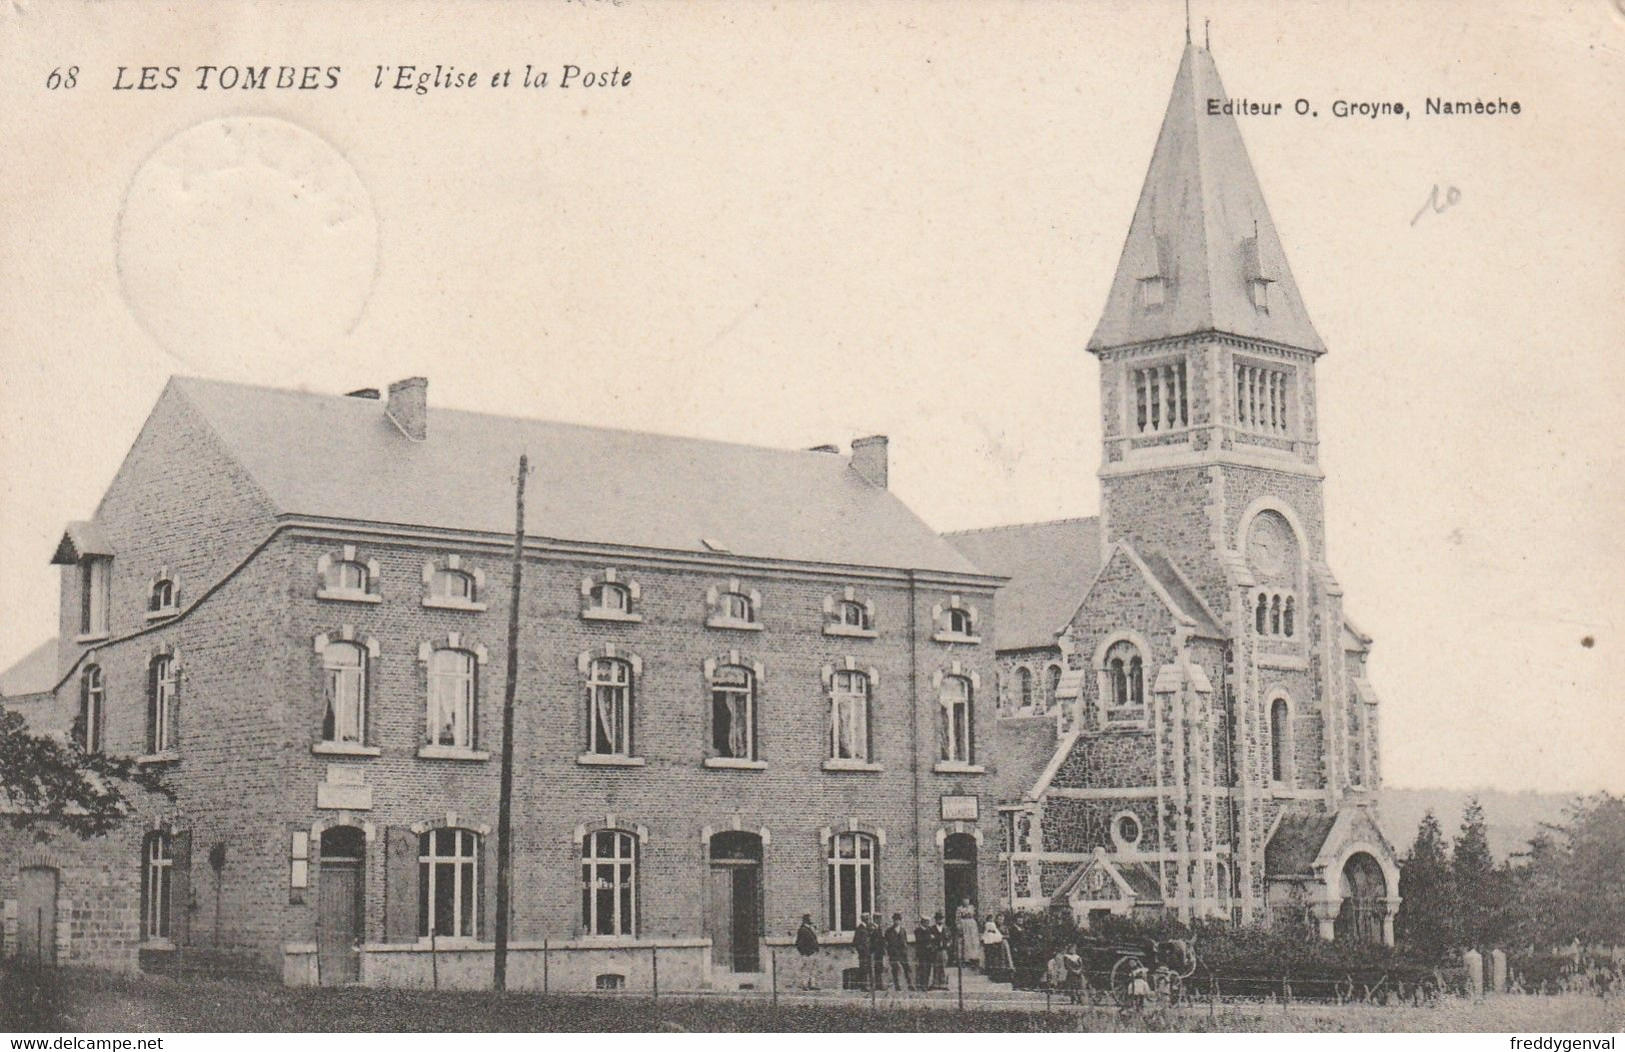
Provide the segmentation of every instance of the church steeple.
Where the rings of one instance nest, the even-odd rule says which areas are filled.
[[[1317,354],[1325,352],[1298,292],[1234,117],[1226,113],[1228,99],[1210,52],[1187,42],[1139,200],[1102,316],[1088,345],[1091,352],[1210,330],[1284,345]]]

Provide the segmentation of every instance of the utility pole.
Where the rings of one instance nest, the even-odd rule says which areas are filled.
[[[493,974],[493,989],[505,991],[509,934],[511,886],[511,795],[512,791],[514,714],[517,684],[519,615],[521,595],[525,487],[528,470],[528,455],[521,454],[518,464],[515,528],[511,575],[511,597],[508,629],[506,675],[502,720],[502,740],[497,841],[497,896]]]

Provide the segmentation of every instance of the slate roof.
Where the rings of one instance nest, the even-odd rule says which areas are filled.
[[[1210,52],[1187,44],[1107,302],[1088,346],[1091,351],[1213,329],[1322,353],[1325,349],[1306,312],[1234,117],[1207,114],[1208,99],[1228,100]],[[1163,303],[1151,308],[1141,302],[1140,279],[1159,275],[1166,283]],[[1254,307],[1251,278],[1269,278],[1267,311]]]
[[[1077,518],[949,533],[944,537],[984,572],[1011,578],[998,592],[995,646],[1000,651],[1054,645],[1056,633],[1071,619],[1100,568],[1099,527],[1098,518]]]
[[[1167,558],[1159,553],[1140,554],[1147,568],[1168,593],[1178,607],[1195,622],[1198,634],[1208,638],[1223,639],[1228,635],[1204,601],[1191,589],[1188,583]]]
[[[56,664],[57,638],[52,638],[41,644],[0,674],[0,697],[13,698],[50,691],[56,686],[57,674]]]
[[[513,478],[521,451],[528,452],[533,473],[527,485],[527,534],[541,538],[681,552],[727,551],[740,557],[975,574],[975,567],[888,491],[865,480],[838,454],[785,450],[429,407],[426,441],[412,441],[384,416],[385,402],[177,376],[170,387],[196,410],[282,514],[504,534],[513,532]]]
[[[1161,900],[1161,889],[1154,872],[1145,863],[1114,861],[1122,856],[1107,855],[1077,864],[1051,896],[1051,904],[1064,905],[1073,891],[1092,867],[1099,865],[1117,873],[1130,888],[1137,900],[1148,902]]]
[[[1006,802],[1021,801],[1033,788],[1055,755],[1058,744],[1056,719],[1052,716],[1001,717],[995,721],[995,737],[998,775],[997,789],[999,800]]]
[[[1289,814],[1283,817],[1266,847],[1266,875],[1271,876],[1297,876],[1312,873],[1314,861],[1318,856],[1336,820],[1334,815],[1317,814],[1299,815]]]
[[[87,556],[111,556],[116,554],[98,525],[87,521],[75,521],[68,524],[52,559],[53,565],[72,565]]]

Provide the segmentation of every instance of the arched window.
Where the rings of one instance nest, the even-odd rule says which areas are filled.
[[[755,609],[750,597],[742,593],[736,592],[729,592],[722,595],[719,602],[719,609],[723,618],[730,621],[751,623],[755,621]]]
[[[347,641],[332,641],[323,648],[325,707],[323,725],[323,740],[328,742],[362,744],[365,740],[366,681],[367,675],[366,652],[361,645]]]
[[[582,922],[584,931],[590,935],[636,935],[637,838],[632,832],[610,829],[589,833],[582,841]]]
[[[837,670],[831,678],[830,758],[835,759],[869,760],[869,716],[870,686],[869,677],[861,671]]]
[[[1106,654],[1106,673],[1110,706],[1115,709],[1136,709],[1144,706],[1143,660],[1137,648],[1126,640],[1119,640],[1110,647]]]
[[[419,880],[419,935],[426,938],[432,936],[473,938],[478,931],[479,870],[479,835],[472,830],[448,827],[430,830],[420,835]]]
[[[589,715],[589,751],[599,755],[630,756],[632,751],[633,670],[629,662],[613,658],[598,658],[589,665],[588,695]]]
[[[460,649],[442,648],[433,651],[429,664],[427,738],[428,744],[473,749],[475,740],[475,717],[476,659],[474,654]]]
[[[160,613],[172,611],[175,606],[175,589],[173,581],[168,578],[159,578],[152,586],[149,596],[149,613]]]
[[[354,560],[336,560],[330,564],[327,575],[328,589],[332,591],[351,593],[368,593],[370,583],[370,574],[367,564]]]
[[[170,934],[170,913],[172,893],[173,848],[170,834],[163,832],[151,832],[143,841],[142,898],[142,935],[145,940],[167,939]]]
[[[105,717],[106,699],[103,673],[99,665],[92,664],[85,667],[81,675],[80,724],[79,738],[84,751],[91,753],[101,753],[105,747]]]
[[[1018,667],[1016,671],[1017,703],[1021,709],[1031,709],[1033,702],[1033,688],[1031,671],[1024,667]]]
[[[947,633],[959,636],[974,636],[974,622],[970,611],[957,607],[953,607],[944,612],[944,624]]]
[[[1270,635],[1280,635],[1282,627],[1281,620],[1281,595],[1276,595],[1271,598],[1270,609]]]
[[[592,586],[589,597],[590,609],[597,612],[623,615],[631,613],[631,601],[629,589],[622,584],[610,582],[599,582]]]
[[[718,757],[755,760],[755,678],[750,670],[738,665],[725,665],[717,668],[711,677],[712,725],[711,744],[712,754]]]
[[[1294,598],[1290,595],[1285,598],[1283,608],[1283,634],[1290,639],[1294,635],[1295,627],[1295,621]]]
[[[939,724],[940,760],[948,762],[973,763],[973,697],[972,684],[968,678],[956,675],[943,677],[939,698],[940,707]]]
[[[842,932],[855,931],[859,919],[865,914],[877,912],[876,895],[876,866],[878,855],[878,843],[874,836],[861,832],[843,832],[832,835],[829,844],[828,867],[829,921],[831,931]]]
[[[834,617],[835,623],[843,627],[862,630],[870,628],[868,610],[864,604],[853,600],[843,600],[837,604]]]
[[[449,602],[471,604],[476,601],[476,581],[473,575],[459,569],[436,569],[430,577],[429,598]]]
[[[1267,632],[1268,612],[1268,596],[1262,592],[1258,595],[1255,613],[1255,631],[1261,636]]]
[[[1057,665],[1049,665],[1046,671],[1044,699],[1046,709],[1053,709],[1058,701],[1058,692],[1062,674],[1061,668]]]
[[[1290,706],[1285,698],[1276,698],[1270,706],[1271,754],[1271,778],[1276,783],[1286,783],[1290,776],[1289,752],[1291,745],[1290,735],[1291,731]]]
[[[176,710],[178,697],[178,673],[173,656],[161,654],[151,660],[148,672],[148,722],[147,745],[149,753],[160,753],[175,747]]]

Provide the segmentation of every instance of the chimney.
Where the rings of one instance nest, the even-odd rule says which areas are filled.
[[[888,487],[888,438],[882,434],[854,439],[852,443],[851,465],[866,481],[882,489]]]
[[[423,377],[413,377],[390,383],[385,413],[410,439],[423,442],[427,436],[427,379]]]

